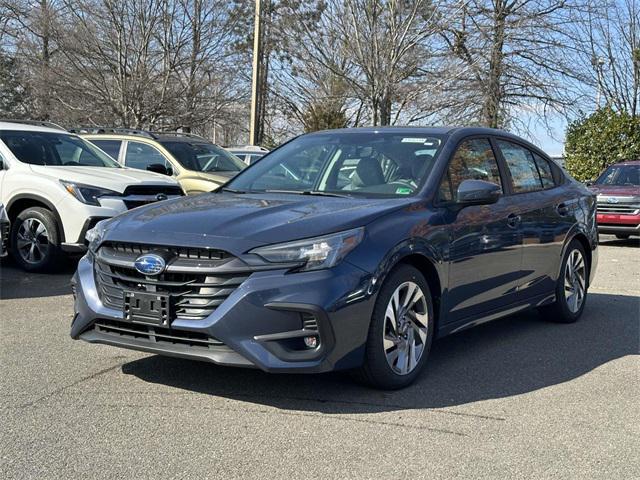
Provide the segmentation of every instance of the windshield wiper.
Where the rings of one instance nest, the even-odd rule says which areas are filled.
[[[268,193],[277,193],[288,194],[303,195],[324,196],[333,197],[348,198],[352,198],[350,195],[330,192],[321,191],[313,190],[297,190],[275,189],[268,189],[261,192]]]
[[[326,196],[344,198],[352,198],[352,196],[350,195],[338,193],[322,191],[317,191],[313,190],[315,191],[303,191],[302,194],[305,195]]]
[[[248,193],[247,191],[232,189],[230,188],[224,187],[222,188],[217,191],[221,191],[238,194],[243,194]]]

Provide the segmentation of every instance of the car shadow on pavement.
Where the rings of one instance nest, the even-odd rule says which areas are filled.
[[[604,246],[619,247],[625,247],[640,248],[640,237],[632,237],[625,239],[618,239],[614,236],[600,236],[599,243]]]
[[[15,262],[10,258],[3,258],[0,263],[0,299],[4,300],[13,299],[46,297],[64,295],[71,295],[71,290],[70,281],[77,266],[77,260],[72,259],[68,259],[60,266],[60,270],[55,273],[32,273],[26,272],[19,268]]]
[[[258,370],[221,367],[199,362],[159,356],[150,356],[123,365],[122,371],[145,381],[195,392],[285,409],[329,413],[366,413],[410,409],[449,407],[489,399],[519,395],[572,380],[620,357],[638,353],[640,297],[590,293],[585,314],[579,322],[569,325],[548,323],[535,311],[499,320],[438,340],[434,344],[427,367],[413,385],[400,391],[382,392],[357,384],[345,372],[316,375],[268,374]]]

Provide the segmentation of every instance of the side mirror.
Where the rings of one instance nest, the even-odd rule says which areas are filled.
[[[153,172],[158,173],[165,175],[170,175],[169,171],[165,165],[163,164],[151,164],[146,167],[146,170]]]
[[[585,186],[589,187],[593,186],[595,182],[593,180],[589,180],[584,182]]]
[[[5,169],[4,160],[1,154],[0,157],[0,170],[4,170]]]
[[[501,194],[501,187],[493,183],[482,180],[464,180],[459,186],[457,192],[457,203],[464,205],[479,205],[495,203],[499,198]]]

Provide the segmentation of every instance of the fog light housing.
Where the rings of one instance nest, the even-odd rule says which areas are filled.
[[[305,336],[304,339],[305,346],[310,349],[313,349],[317,347],[319,342],[318,343],[318,338],[315,336]]]

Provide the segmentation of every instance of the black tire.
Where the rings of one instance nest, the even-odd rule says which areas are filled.
[[[432,344],[435,326],[432,297],[427,282],[421,272],[412,266],[403,264],[395,268],[384,283],[378,296],[370,324],[366,346],[364,364],[354,372],[356,379],[376,388],[392,390],[406,387],[414,381],[426,363]],[[426,302],[426,312],[427,316],[426,327],[426,339],[421,343],[422,347],[421,355],[414,368],[409,373],[401,374],[395,371],[387,359],[384,342],[386,323],[385,319],[387,308],[396,290],[407,282],[412,282],[420,288]],[[417,333],[410,331],[412,338]]]
[[[588,292],[589,270],[589,266],[584,248],[580,242],[576,240],[572,240],[567,247],[562,261],[560,274],[557,281],[556,288],[556,299],[554,303],[540,308],[540,312],[546,321],[557,323],[572,323],[577,321],[583,313],[586,304]],[[567,264],[574,251],[579,252],[584,263],[584,293],[582,301],[578,309],[573,312],[569,305],[565,289],[565,283],[567,272]]]
[[[615,237],[618,239],[625,240],[630,238],[630,235],[628,234],[615,234]]]
[[[10,239],[11,253],[18,264],[25,270],[31,272],[41,272],[53,270],[59,265],[59,262],[63,255],[60,247],[61,239],[59,227],[53,214],[50,210],[40,207],[30,207],[19,213],[12,223]],[[33,225],[42,225],[46,233],[46,243],[44,236],[40,234],[37,241],[39,255],[34,252],[31,262],[27,257],[29,256],[28,247],[23,247],[25,237],[22,235],[25,231],[30,223]]]

